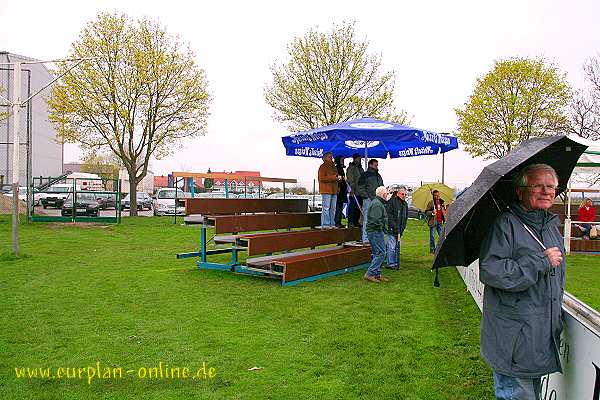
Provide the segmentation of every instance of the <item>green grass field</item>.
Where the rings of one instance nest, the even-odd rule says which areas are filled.
[[[0,399],[130,399],[135,398],[162,399],[493,399],[491,372],[479,357],[479,312],[454,268],[441,270],[441,288],[434,288],[427,245],[428,233],[425,225],[411,221],[403,243],[402,271],[386,273],[392,282],[379,285],[364,282],[361,271],[291,287],[282,287],[271,280],[216,271],[199,271],[195,266],[196,259],[175,260],[175,253],[196,250],[200,229],[173,224],[170,218],[124,218],[122,225],[100,226],[79,226],[39,223],[21,225],[23,258],[10,257],[10,219],[2,215],[0,219],[0,277],[2,325],[0,332]],[[592,306],[600,307],[600,293],[590,287],[599,258],[579,255],[570,258],[568,290]],[[167,368],[188,367],[193,375],[203,364],[217,375],[207,379],[148,378],[161,364]],[[73,372],[68,378],[17,378],[15,368],[50,368],[50,374]],[[113,371],[112,378],[89,378],[99,361],[102,374]],[[122,368],[123,378],[118,378],[117,368]]]

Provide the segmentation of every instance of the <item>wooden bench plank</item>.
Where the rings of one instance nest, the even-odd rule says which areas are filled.
[[[292,256],[304,255],[313,254],[318,254],[334,250],[342,249],[344,247],[342,246],[329,247],[331,248],[308,250],[291,253],[279,254],[270,256],[266,256],[249,258],[246,261],[246,265],[253,267],[267,267],[271,264],[278,260],[286,259]]]
[[[280,214],[270,213],[250,214],[236,215],[206,216],[205,220],[209,226],[214,226],[217,234],[229,232],[242,232],[257,231],[271,229],[310,227],[315,227],[320,225],[321,213],[308,213],[284,213]]]
[[[244,236],[244,234],[236,234],[232,235],[223,235],[215,236],[213,237],[213,241],[215,244],[219,243],[223,244],[228,243],[235,244],[237,240],[238,239]],[[251,234],[253,235],[257,235],[257,236],[266,234],[277,233],[279,233],[275,231],[270,231],[266,232],[258,232]],[[242,246],[240,247],[244,247],[246,246]]]
[[[277,212],[286,212],[305,213],[308,209],[308,199],[228,199],[206,198],[184,198],[186,215],[197,214],[207,215],[230,214]]]
[[[571,240],[570,244],[571,248],[570,251],[581,252],[600,252],[600,240],[595,239],[595,240],[574,239],[576,240]]]
[[[284,271],[283,280],[287,282],[308,277],[338,270],[370,262],[371,258],[371,250],[369,246],[363,247],[347,247],[317,254],[313,254],[292,256],[274,261],[274,265],[283,267]]]
[[[236,240],[237,245],[243,247],[247,247],[249,256],[260,254],[320,246],[330,244],[335,244],[358,240],[361,236],[361,231],[357,228],[338,228],[340,229],[318,230],[309,230],[286,232],[279,232],[275,233],[258,235],[254,234],[248,235],[243,235]]]

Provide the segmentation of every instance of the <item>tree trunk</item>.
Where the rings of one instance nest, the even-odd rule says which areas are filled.
[[[137,210],[137,187],[136,176],[135,172],[128,171],[129,175],[129,183],[130,191],[129,189],[130,197],[130,216],[136,216],[138,215]]]

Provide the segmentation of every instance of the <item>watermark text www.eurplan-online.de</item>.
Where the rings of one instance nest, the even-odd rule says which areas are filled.
[[[98,361],[93,365],[74,367],[14,367],[16,378],[20,380],[32,380],[36,379],[49,380],[80,380],[91,384],[95,382],[110,380],[115,381],[127,379],[152,380],[179,380],[202,381],[212,380],[216,377],[217,373],[214,367],[209,367],[205,361],[198,367],[190,367],[172,366],[164,362],[159,362],[158,365],[150,366],[143,366],[135,368],[125,368],[105,365]]]

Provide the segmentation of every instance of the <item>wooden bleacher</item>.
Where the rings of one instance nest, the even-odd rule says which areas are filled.
[[[371,257],[370,246],[357,246],[348,244],[360,240],[361,232],[358,228],[314,229],[320,222],[320,213],[307,213],[307,199],[185,199],[186,215],[200,215],[197,219],[201,224],[201,240],[199,252],[177,255],[181,257],[200,256],[198,267],[267,276],[281,280],[282,285],[291,285],[304,281],[308,281],[365,267]],[[207,249],[207,228],[213,228],[218,235],[213,238],[215,244],[229,245],[229,248]],[[232,255],[231,262],[223,264],[208,261],[208,256],[222,254],[229,249]],[[248,256],[261,256],[247,259],[245,266],[238,262],[238,254],[241,250],[247,252]],[[316,248],[320,246],[329,246],[324,248]]]

